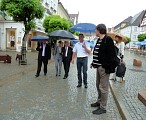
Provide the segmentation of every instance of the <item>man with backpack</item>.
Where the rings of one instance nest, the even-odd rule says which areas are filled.
[[[96,76],[96,84],[98,95],[97,100],[96,102],[91,104],[91,107],[99,107],[91,113],[96,114],[98,115],[101,114],[106,113],[107,102],[108,98],[109,80],[110,73],[116,72],[115,71],[115,67],[114,63],[116,56],[116,52],[113,40],[112,39],[112,38],[106,35],[107,31],[106,26],[104,24],[100,24],[96,26],[96,36],[99,37],[96,44],[94,48],[93,55],[93,60],[90,67],[91,69],[92,67],[97,69]]]

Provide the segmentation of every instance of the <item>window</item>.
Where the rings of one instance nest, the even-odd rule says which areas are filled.
[[[137,35],[133,35],[133,39],[136,40],[137,39]]]
[[[137,32],[137,27],[135,27],[134,30],[134,32]]]

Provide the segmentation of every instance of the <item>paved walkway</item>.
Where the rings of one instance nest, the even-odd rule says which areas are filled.
[[[125,83],[122,83],[110,81],[111,83],[111,87],[117,101],[117,103],[119,106],[118,108],[121,110],[120,113],[129,120],[131,119],[134,120],[146,120],[146,108],[138,99],[138,92],[145,88],[146,88],[146,57],[131,53],[128,51],[126,51],[125,59],[127,70],[125,76]],[[133,59],[138,59],[142,61],[142,67],[137,67],[133,66]]]
[[[0,63],[0,120],[121,120],[121,117],[119,113],[111,93],[111,91],[109,95],[108,105],[107,109],[107,113],[102,115],[93,115],[92,112],[96,108],[91,108],[90,105],[91,103],[96,101],[96,96],[97,96],[95,84],[95,70],[89,68],[88,75],[88,89],[83,88],[85,87],[76,88],[77,82],[76,65],[71,65],[70,75],[68,79],[63,79],[63,71],[61,77],[56,77],[55,74],[54,64],[52,61],[48,66],[48,70],[49,68],[48,74],[46,77],[41,74],[39,78],[34,77],[36,71],[37,61],[37,53],[33,52],[31,53],[27,53],[28,65],[24,66],[19,66],[17,61],[15,61],[16,52],[6,52],[8,54],[13,56],[12,63],[8,64]],[[90,56],[89,63],[90,63],[92,58]],[[5,52],[2,52],[0,54],[5,54]]]

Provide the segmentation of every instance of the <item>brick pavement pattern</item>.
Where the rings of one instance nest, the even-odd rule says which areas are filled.
[[[139,55],[132,53],[131,53],[128,51],[127,50],[124,59],[126,63],[127,70],[126,71],[125,77],[125,81],[124,83],[120,83],[116,81],[117,82],[110,81],[113,89],[117,98],[119,97],[121,99],[122,103],[126,109],[129,113],[132,119],[133,120],[146,120],[146,108],[138,98],[138,92],[146,88],[146,57],[144,56]],[[133,59],[137,59],[142,61],[142,66],[140,67],[133,66]]]
[[[92,112],[96,108],[91,108],[90,105],[91,103],[96,101],[96,96],[97,96],[95,84],[95,69],[89,69],[88,74],[88,89],[83,88],[85,87],[76,88],[77,82],[77,75],[76,64],[71,65],[70,73],[68,79],[62,79],[64,72],[62,72],[62,75],[58,77],[55,76],[55,69],[53,61],[48,66],[48,75],[44,76],[41,72],[40,77],[36,78],[34,76],[36,72],[37,60],[37,52],[27,53],[27,57],[28,65],[24,66],[19,66],[18,61],[16,63],[15,59],[17,52],[8,52],[6,53],[12,56],[12,63],[8,64],[0,63],[0,120],[122,120],[112,96],[111,91],[109,94],[109,98],[108,102],[107,113],[102,115],[93,115]],[[92,55],[89,60],[89,64],[91,61]],[[6,52],[1,52],[2,55]]]

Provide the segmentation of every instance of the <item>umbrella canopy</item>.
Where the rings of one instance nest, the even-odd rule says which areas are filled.
[[[96,25],[91,23],[79,23],[75,25],[70,28],[70,30],[79,32],[83,32],[87,33],[87,32],[91,33],[96,31]]]
[[[45,40],[49,41],[49,37],[47,36],[43,36],[39,35],[37,36],[33,36],[31,39],[31,41],[40,41]]]
[[[135,45],[139,45],[138,46],[143,44],[141,43],[143,42],[136,42]]]
[[[75,39],[72,33],[69,32],[65,30],[56,30],[52,32],[48,35],[51,37],[58,37],[66,39]]]
[[[126,37],[118,33],[107,33],[108,37],[109,36],[114,40],[115,40],[115,36],[117,36],[121,37],[121,38],[123,42],[127,42],[127,41]]]

